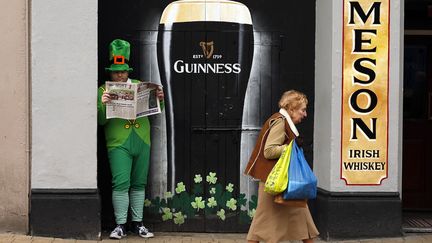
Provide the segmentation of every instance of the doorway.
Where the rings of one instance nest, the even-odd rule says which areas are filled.
[[[432,0],[405,0],[405,27],[404,50],[404,92],[403,101],[404,105],[403,110],[403,151],[402,202],[404,211],[419,212],[432,211],[432,118]]]
[[[432,30],[430,35],[405,35],[404,73],[404,105],[403,138],[403,208],[409,210],[432,210],[432,114]]]
[[[419,26],[416,22],[420,23],[417,18],[411,18],[413,11],[412,7],[407,7],[406,19],[407,27],[412,29],[405,29],[404,64],[404,75],[403,140],[403,171],[402,196],[403,215],[404,221],[402,227],[405,232],[432,232],[432,138],[432,25],[424,25],[425,21]],[[429,18],[429,24],[432,18],[432,12]],[[430,8],[429,4],[423,8]]]

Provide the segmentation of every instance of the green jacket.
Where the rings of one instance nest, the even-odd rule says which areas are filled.
[[[107,148],[110,150],[119,146],[123,144],[127,139],[132,132],[133,129],[138,135],[146,144],[150,145],[150,123],[148,117],[144,117],[138,118],[134,121],[132,120],[122,119],[118,118],[106,119],[106,106],[102,103],[101,98],[105,88],[104,84],[98,88],[98,100],[97,104],[98,120],[98,124],[104,126],[106,141]],[[132,80],[131,79],[132,83],[137,83],[141,81],[137,80]],[[160,102],[161,108],[165,107],[164,106],[164,102],[162,101]]]

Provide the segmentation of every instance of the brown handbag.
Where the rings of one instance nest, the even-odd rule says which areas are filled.
[[[274,202],[278,204],[285,205],[283,206],[296,207],[307,207],[307,199],[295,199],[285,200],[283,197],[282,192],[281,194],[275,195],[274,198]]]

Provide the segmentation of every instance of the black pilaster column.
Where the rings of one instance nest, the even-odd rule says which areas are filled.
[[[30,225],[30,235],[80,239],[90,239],[95,240],[100,238],[101,227],[100,218],[100,198],[97,189],[32,189],[31,194]]]
[[[327,240],[360,238],[389,237],[401,236],[401,228],[402,216],[401,201],[399,193],[385,192],[330,192],[319,188],[317,198],[313,203],[313,209],[315,222],[320,232],[320,238]]]

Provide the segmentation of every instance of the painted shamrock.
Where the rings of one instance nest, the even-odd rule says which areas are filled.
[[[175,189],[176,193],[179,194],[182,192],[186,191],[185,186],[183,183],[184,182],[179,182],[178,184],[177,182],[177,187]]]
[[[217,202],[214,197],[212,197],[208,199],[207,207],[208,206],[210,208],[216,207],[217,206]]]
[[[226,206],[232,210],[235,211],[237,208],[236,204],[237,202],[238,201],[233,198],[231,198],[228,202],[227,200]]]
[[[173,218],[173,215],[170,208],[163,208],[162,211],[163,212],[162,219],[164,221],[166,221]]]
[[[149,199],[145,199],[144,202],[144,206],[147,207],[151,206],[151,201]]]
[[[216,188],[214,187],[212,187],[209,191],[210,194],[215,194],[216,192]]]
[[[255,207],[254,209],[248,211],[248,214],[251,219],[255,216],[256,211]]]
[[[185,222],[186,215],[183,215],[182,212],[178,212],[173,214],[174,216],[174,220],[173,220],[175,224],[181,225],[182,224]]]
[[[206,181],[210,184],[216,184],[217,180],[216,173],[214,172],[209,172],[209,174],[210,175],[206,176]]]
[[[233,192],[233,186],[235,186],[231,183],[230,183],[226,186],[226,190],[229,192]]]
[[[168,198],[166,199],[173,197],[173,195],[171,191],[166,192],[164,194],[165,198]]]
[[[200,174],[196,174],[194,180],[195,183],[199,183],[202,182],[202,178]]]
[[[195,210],[196,208],[198,212],[199,210],[200,209],[204,209],[205,207],[205,199],[203,202],[202,197],[195,197],[195,201],[190,203]]]
[[[225,215],[225,211],[226,210],[222,209],[218,211],[217,212],[217,217],[218,215],[220,219],[224,221],[226,217]]]

